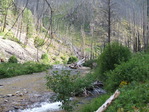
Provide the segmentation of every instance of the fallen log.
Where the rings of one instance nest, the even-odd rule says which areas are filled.
[[[104,104],[96,111],[94,112],[104,112],[111,104],[120,94],[120,92],[121,91],[117,90],[115,92]]]

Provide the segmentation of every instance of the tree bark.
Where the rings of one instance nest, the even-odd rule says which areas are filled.
[[[108,43],[110,43],[111,39],[111,0],[108,0]]]
[[[6,14],[4,15],[4,19],[3,30],[2,31],[4,32],[6,27],[7,21],[8,9],[6,9]]]

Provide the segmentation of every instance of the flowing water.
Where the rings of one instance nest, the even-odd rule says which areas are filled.
[[[47,90],[46,86],[45,85],[46,81],[45,76],[48,75],[44,72],[40,73],[39,73],[28,75],[19,76],[11,78],[5,79],[0,79],[0,112],[59,112],[63,111],[60,108],[61,102],[51,102],[53,101],[49,98],[52,98],[54,93],[51,91]],[[80,74],[78,73],[84,74],[88,73],[90,70],[89,68],[71,69],[69,67],[62,65],[54,65],[52,69],[49,70],[49,74],[52,74],[53,71],[58,71],[60,74],[62,70],[70,70],[70,73],[73,75]],[[16,93],[19,92],[24,95],[17,96]],[[10,97],[8,97],[8,94],[10,94]]]
[[[52,97],[56,94],[48,90],[47,89],[45,85],[46,82],[45,77],[47,74],[43,72],[44,73],[38,73],[31,75],[27,75],[21,76],[5,79],[1,79],[0,82],[0,92],[1,90],[0,97],[0,112],[43,112],[63,112],[63,110],[59,107],[63,104],[60,102],[52,102]],[[69,67],[62,65],[54,65],[52,69],[49,70],[49,74],[52,74],[53,71],[58,71],[60,74],[62,70],[69,70],[71,75],[75,75],[80,73],[81,75],[84,74],[88,73],[90,70],[91,69],[83,67],[79,69],[70,69]],[[101,88],[95,88],[91,93],[91,95],[95,97],[95,96],[106,92]],[[90,97],[86,98],[80,98],[78,104],[84,104],[84,100],[85,101],[92,99],[94,97]],[[19,96],[13,94],[17,91],[21,92],[22,94],[24,90],[28,92],[22,95],[24,96]],[[11,92],[12,96],[8,98],[6,94],[10,94]]]
[[[62,104],[61,102],[56,102],[52,103],[48,102],[43,102],[39,104],[35,104],[31,107],[33,108],[29,108],[22,110],[18,110],[8,111],[11,112],[51,112],[60,111],[61,110],[60,107]]]

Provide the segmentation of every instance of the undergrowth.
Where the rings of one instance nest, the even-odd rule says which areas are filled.
[[[124,87],[120,89],[121,93],[119,97],[114,101],[112,103],[107,109],[105,112],[148,112],[149,110],[149,104],[148,106],[149,100],[149,81],[148,81],[144,83],[140,83],[134,82],[129,85]],[[97,110],[112,94],[113,93],[109,94],[103,95],[97,98],[96,98],[89,103],[82,107],[83,108],[79,111],[82,112],[93,112]]]

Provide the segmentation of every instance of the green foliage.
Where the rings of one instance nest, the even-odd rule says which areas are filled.
[[[78,57],[70,56],[68,60],[67,64],[70,64],[75,62],[79,59],[76,58]]]
[[[56,60],[55,60],[53,64],[56,65],[60,64],[60,61]]]
[[[35,37],[34,42],[35,47],[38,48],[44,45],[44,39],[37,37]]]
[[[48,65],[41,64],[39,63],[31,62],[27,62],[23,64],[17,63],[1,63],[0,66],[0,78],[4,78],[17,76],[20,75],[30,74],[43,71],[47,70],[50,66]]]
[[[97,59],[92,59],[94,60],[89,60],[84,63],[83,66],[92,68],[93,70],[94,66],[94,65],[92,64],[97,63]]]
[[[67,64],[67,58],[64,56],[59,57],[62,59],[63,64]]]
[[[113,93],[117,88],[119,88],[121,92],[120,96],[118,97],[106,111],[107,112],[125,112],[129,111],[133,112],[134,111],[145,112],[149,111],[149,107],[147,105],[149,101],[149,74],[149,54],[141,53],[137,53],[139,54],[135,54],[129,61],[121,63],[120,65],[117,65],[115,69],[105,73],[105,75],[107,78],[107,80],[105,82],[105,86],[108,91]],[[82,112],[91,112],[95,111],[99,107],[107,100],[110,95],[104,95],[94,100],[89,104],[84,106],[81,111]]]
[[[62,108],[68,111],[71,111],[73,106],[73,105],[70,104],[70,97],[73,90],[73,84],[74,78],[70,76],[70,71],[62,71],[61,75],[60,73],[59,75],[57,71],[51,76],[47,76],[46,79],[47,77],[47,84],[48,88],[52,89],[55,93],[57,93],[56,101],[61,101],[62,103]]]
[[[106,86],[107,90],[113,91],[117,88],[118,88],[121,82],[124,81],[128,83],[132,83],[130,82],[135,81],[142,82],[149,78],[149,54],[144,54],[138,53],[140,54],[137,54],[131,59],[127,62],[122,63],[121,65],[117,65],[117,68],[116,66],[115,70],[108,72],[105,74],[107,78],[106,82]]]
[[[27,32],[26,33],[28,38],[31,38],[33,34],[33,22],[34,24],[33,20],[33,16],[31,10],[30,10],[26,8],[24,11],[23,18],[24,23],[26,24],[26,28]]]
[[[148,112],[149,108],[147,105],[149,101],[149,81],[146,81],[148,82],[142,84],[133,82],[133,83],[128,86],[124,86],[126,87],[120,89],[121,93],[119,97],[111,104],[113,105],[110,105],[106,111],[107,112],[137,112],[135,111],[140,112]],[[83,109],[79,111],[81,112],[93,112],[97,110],[110,96],[111,95],[105,94],[107,95],[102,95],[102,96],[91,101],[91,103],[86,105],[81,108]]]
[[[10,63],[18,63],[18,61],[16,57],[17,56],[11,56],[8,61]]]
[[[65,71],[67,70],[63,71],[62,70],[59,74],[57,71],[52,75],[46,77],[47,79],[47,87],[51,89],[56,93],[57,93],[56,101],[61,101],[63,105],[62,106],[63,109],[67,111],[71,111],[75,105],[74,106],[74,102],[70,101],[70,97],[76,95],[74,94],[78,94],[83,91],[84,88],[90,86],[91,82],[93,82],[93,78],[94,79],[92,75],[90,74],[88,74],[88,75],[84,77],[80,77],[79,75],[70,75],[70,71]]]
[[[83,105],[79,112],[93,112],[97,110],[102,104],[104,104],[105,101],[109,98],[109,94],[105,94],[107,95],[103,95],[97,98],[95,98],[92,100],[87,104]]]
[[[0,36],[4,36],[6,34],[4,32],[0,32]]]
[[[9,31],[9,32],[6,33],[8,34],[5,34],[6,32],[7,31],[3,32],[0,33],[0,36],[3,36],[3,39],[8,39],[12,41],[19,43],[17,44],[22,44],[19,40],[19,39],[14,36],[13,32]]]
[[[107,78],[105,74],[104,76],[104,73],[110,71],[108,70],[113,70],[115,69],[115,65],[118,64],[122,63],[120,62],[124,62],[128,61],[131,56],[131,53],[129,49],[118,43],[113,43],[108,45],[107,45],[103,52],[100,56],[98,60],[98,64],[97,71],[96,71],[99,76],[100,79],[105,80]]]
[[[49,63],[50,59],[49,61],[49,57],[48,54],[42,54],[41,58],[44,63]]]
[[[119,97],[112,105],[112,106],[109,107],[107,112],[116,111],[122,109],[123,111],[124,112],[129,111],[133,111],[148,112],[144,110],[148,109],[147,108],[146,109],[148,102],[149,104],[149,81],[146,81],[148,82],[141,84],[143,83],[138,83],[134,82],[128,86],[126,86],[119,91],[121,91],[121,95]],[[148,108],[149,111],[149,106]]]
[[[59,57],[63,60],[66,60],[66,57],[64,56]]]
[[[0,13],[2,13],[2,15],[6,15],[7,12],[9,7],[11,6],[12,0],[1,0],[0,3]]]

